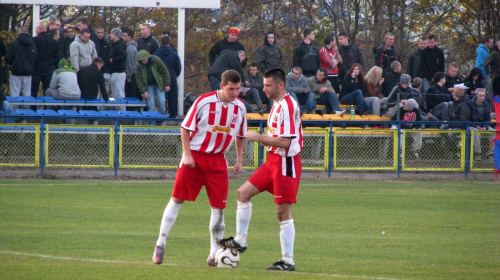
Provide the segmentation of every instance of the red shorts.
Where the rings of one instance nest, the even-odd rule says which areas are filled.
[[[209,154],[197,151],[192,151],[192,155],[195,162],[195,167],[193,168],[186,167],[185,165],[180,166],[177,172],[173,190],[172,197],[179,199],[190,201],[195,201],[203,185],[205,186],[209,200],[210,205],[215,208],[225,209],[228,192],[228,169],[227,162],[223,153],[217,154]]]
[[[291,157],[283,157],[273,153],[268,154],[266,162],[258,168],[258,170],[247,180],[260,191],[267,191],[273,194],[275,198],[274,200],[276,204],[289,203],[297,203],[296,199],[300,181],[301,173],[301,160],[299,155]]]

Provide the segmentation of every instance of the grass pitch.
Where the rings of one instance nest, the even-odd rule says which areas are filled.
[[[210,244],[208,226],[210,214],[207,197],[203,190],[196,202],[185,203],[169,236],[163,265],[154,265],[151,260],[162,214],[172,190],[172,181],[155,182],[75,181],[45,180],[1,180],[0,185],[0,279],[305,279],[500,279],[500,187],[494,182],[448,181],[429,182],[323,181],[302,180],[297,203],[292,209],[296,231],[295,254],[297,272],[269,272],[264,269],[280,258],[279,229],[272,196],[267,193],[254,197],[247,252],[241,255],[240,266],[236,269],[216,269],[205,266]],[[242,182],[232,180],[226,214],[226,237],[235,234],[235,191]]]

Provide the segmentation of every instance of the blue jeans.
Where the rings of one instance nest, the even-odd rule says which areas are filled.
[[[312,92],[297,94],[293,92],[289,92],[289,93],[299,104],[305,106],[301,109],[301,113],[302,111],[311,112],[315,110],[314,93]]]
[[[422,93],[427,93],[427,91],[430,87],[431,85],[430,81],[426,78],[423,78],[422,81]]]
[[[356,105],[358,108],[359,114],[362,115],[369,111],[370,111],[370,104],[366,101],[364,100],[362,91],[358,89],[342,97],[341,102],[342,104],[351,105]]]
[[[159,88],[159,86],[155,85],[148,85],[147,88],[147,92],[149,93],[149,97],[146,99],[148,107],[148,111],[154,111],[155,107],[155,97],[156,95],[158,106],[158,112],[164,116],[166,111],[165,106],[165,91]]]
[[[214,76],[208,76],[210,86],[212,91],[220,89],[220,87],[221,79],[218,78]]]
[[[3,100],[2,105],[0,108],[3,113],[3,115],[13,115],[13,111],[8,101],[4,101]],[[6,123],[14,123],[14,118],[5,118]]]
[[[340,109],[338,103],[337,97],[335,93],[324,93],[320,95],[320,96],[316,101],[317,104],[322,105],[326,105],[327,109],[327,113],[333,113],[336,111],[340,111]]]

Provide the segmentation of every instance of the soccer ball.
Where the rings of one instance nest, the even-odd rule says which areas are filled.
[[[233,249],[227,248],[222,248],[217,251],[215,255],[215,259],[216,267],[221,268],[235,268],[238,266],[240,258],[239,253],[238,251]]]

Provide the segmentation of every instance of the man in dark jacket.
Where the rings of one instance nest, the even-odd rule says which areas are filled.
[[[98,40],[98,37],[94,30],[90,26],[87,18],[81,18],[76,25],[76,30],[81,31],[85,29],[86,29],[89,31],[90,35],[90,40],[92,40],[95,45]]]
[[[111,88],[113,95],[116,99],[120,99],[125,97],[126,66],[127,56],[126,49],[126,45],[122,38],[122,32],[120,28],[115,28],[111,30],[109,37],[112,43],[109,56],[109,70],[111,74],[110,79]],[[126,108],[121,106],[122,107],[117,107],[117,111],[122,111]]]
[[[170,91],[166,92],[167,98],[167,110],[172,118],[176,118],[178,115],[178,89],[177,78],[181,73],[182,68],[179,56],[170,46],[170,37],[165,36],[160,39],[162,45],[158,51],[153,54],[160,58],[166,66],[169,72],[170,76]]]
[[[450,62],[448,66],[445,76],[446,80],[446,82],[444,86],[448,91],[451,94],[453,91],[455,85],[463,83],[463,81],[462,77],[458,74],[459,70],[459,67],[457,63],[453,62]]]
[[[394,87],[400,82],[401,78],[401,63],[397,61],[392,61],[390,70],[385,72],[383,75],[384,81],[382,85],[382,96],[387,97]],[[409,79],[408,84],[412,83],[411,82],[411,79]]]
[[[478,88],[475,93],[475,95],[471,102],[469,103],[471,108],[471,122],[485,123],[483,124],[475,124],[470,126],[470,130],[477,131],[495,131],[495,129],[488,125],[491,123],[490,110],[491,104],[485,101],[486,93],[486,89],[482,88]],[[482,152],[481,141],[481,133],[474,133],[474,153],[479,156]],[[490,146],[489,151],[483,156],[487,157],[493,154],[494,146]],[[495,134],[490,134],[490,140],[493,139]],[[487,142],[490,143],[490,141]]]
[[[237,51],[241,50],[244,51],[244,46],[237,40],[240,34],[240,30],[235,27],[231,27],[228,31],[228,35],[223,39],[219,41],[210,49],[209,56],[209,63],[211,67],[217,58],[223,51],[227,49],[231,49]],[[247,59],[246,61],[246,57],[242,64],[243,69],[246,65]]]
[[[250,65],[249,69],[245,75],[245,86],[251,89],[247,92],[241,92],[240,98],[245,101],[245,106],[251,99],[256,105],[259,113],[263,114],[264,112],[263,105],[261,97],[266,95],[263,92],[263,77],[259,73],[258,64],[255,62]],[[255,112],[255,111],[250,105],[250,111],[247,105],[247,112]],[[269,101],[267,97],[265,101]],[[271,108],[270,106],[267,108]]]
[[[423,92],[426,93],[430,86],[430,82],[436,72],[445,72],[445,63],[444,54],[443,50],[436,46],[436,37],[433,35],[429,35],[427,38],[428,46],[424,50],[421,55],[420,62],[420,69],[423,80]]]
[[[245,59],[246,59],[245,52],[241,50],[237,51],[231,49],[227,49],[222,51],[213,64],[210,68],[208,73],[208,77],[211,88],[211,90],[215,90],[220,89],[221,77],[223,72],[230,69],[237,71],[240,75],[243,83],[245,82],[243,69],[242,64]]]
[[[446,115],[447,115],[449,104],[451,100],[451,96],[448,92],[444,85],[446,81],[444,72],[436,72],[433,77],[433,79],[435,82],[429,89],[426,95],[426,101],[427,107],[433,116],[434,116],[440,120],[444,120]]]
[[[158,40],[153,37],[151,33],[151,26],[148,24],[142,24],[141,27],[141,38],[140,38],[136,40],[137,44],[137,51],[144,50],[148,51],[151,54],[155,53],[160,47]]]
[[[354,63],[359,63],[365,70],[365,66],[363,56],[358,46],[349,42],[349,38],[346,32],[341,32],[338,36],[338,43],[339,45],[338,50],[342,58],[342,62],[339,66],[339,77],[341,81],[344,79],[346,74],[351,68]]]
[[[27,96],[31,96],[31,81],[34,68],[36,53],[36,46],[34,43],[33,39],[28,32],[28,27],[23,26],[18,29],[18,35],[17,39],[11,42],[8,47],[5,58],[5,62],[11,66],[11,75],[9,81],[10,96],[15,97],[20,95]]]
[[[272,31],[268,31],[264,39],[264,44],[259,48],[257,53],[258,55],[257,61],[260,72],[263,73],[268,69],[276,67],[283,69],[284,65],[284,60],[282,51],[276,44],[276,34]]]
[[[494,78],[492,84],[492,86],[493,90],[492,95],[496,96],[500,95],[500,42],[497,42],[497,44],[495,48],[491,51],[489,55],[486,59],[483,64],[483,66],[487,75],[491,74]]]
[[[109,85],[110,75],[109,66],[110,68],[109,61],[110,45],[108,41],[106,40],[105,35],[105,31],[103,26],[96,26],[95,28],[95,32],[97,36],[98,40],[94,41],[96,50],[97,52],[97,56],[102,58],[104,62],[104,65],[101,70],[103,72],[105,80],[105,83],[107,91],[109,91]]]
[[[44,24],[39,24],[36,28],[37,37],[32,38],[37,48],[37,54],[35,60],[34,71],[32,75],[31,96],[36,97],[38,96],[40,82],[42,82],[43,92],[45,92],[49,87],[53,73],[60,59],[58,45],[57,41],[50,37],[47,32],[47,26]]]
[[[293,51],[293,67],[298,66],[302,68],[302,74],[307,78],[316,76],[316,72],[320,67],[320,59],[319,52],[318,48],[311,43],[315,40],[315,31],[311,28],[305,28],[303,31],[304,40],[300,43],[297,46]]]
[[[411,53],[408,62],[406,70],[406,74],[410,75],[412,79],[414,79],[418,77],[422,78],[422,75],[420,71],[420,63],[421,55],[423,51],[427,46],[427,38],[425,37],[421,37],[418,43],[418,48]]]
[[[78,83],[81,93],[81,98],[88,99],[96,99],[98,96],[98,92],[100,91],[105,101],[109,100],[102,71],[100,69],[103,67],[104,63],[102,59],[97,57],[92,60],[92,64],[88,66],[82,67],[77,73],[77,77]]]
[[[394,34],[390,33],[386,33],[384,37],[384,44],[378,47],[373,49],[374,57],[374,64],[382,68],[384,73],[387,71],[390,71],[390,66],[393,61],[399,61],[401,64],[401,57],[397,48],[394,44]]]

